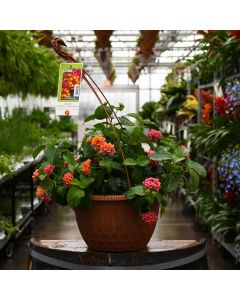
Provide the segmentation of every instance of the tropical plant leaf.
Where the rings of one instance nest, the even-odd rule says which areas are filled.
[[[203,166],[196,162],[190,159],[188,159],[186,163],[187,167],[196,171],[198,175],[199,174],[201,176],[206,177],[207,173],[206,169]]]

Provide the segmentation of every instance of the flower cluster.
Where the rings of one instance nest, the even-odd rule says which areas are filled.
[[[216,107],[218,111],[220,114],[224,112],[227,116],[231,117],[235,117],[239,120],[240,100],[240,82],[238,81],[235,81],[231,82],[227,82],[226,85],[226,94],[221,102],[218,98],[214,100],[218,103]]]
[[[48,175],[51,175],[53,172],[55,168],[56,167],[52,164],[48,164],[48,165],[44,167],[43,172]]]
[[[74,176],[72,172],[66,172],[63,177],[63,182],[65,186],[70,187],[72,186],[70,182],[74,179]]]
[[[150,163],[152,167],[157,167],[159,164],[159,162],[155,160],[150,160]],[[148,157],[152,156],[155,152],[155,151],[150,149],[150,150],[147,151],[147,153]]]
[[[161,184],[158,178],[148,177],[150,178],[146,178],[143,183],[143,185],[144,185],[146,189],[150,189],[158,191],[159,189],[160,191],[161,185]]]
[[[142,221],[147,224],[151,225],[156,223],[158,219],[157,215],[154,212],[150,211],[151,212],[142,213],[141,216]]]
[[[36,183],[38,180],[40,173],[39,174],[39,169],[36,169],[33,173],[32,178],[34,183]]]
[[[235,148],[228,150],[223,153],[219,162],[219,165],[217,169],[221,180],[221,184],[220,186],[222,189],[224,193],[225,197],[226,200],[233,197],[235,195],[236,197],[240,195],[240,152],[239,148],[235,147]]]
[[[43,187],[39,186],[38,185],[36,192],[36,194],[37,198],[45,202],[50,202],[51,200],[50,196],[48,195]]]
[[[161,140],[162,138],[162,133],[159,131],[152,129],[146,134],[148,135],[146,135],[148,140],[152,142],[157,142]]]
[[[105,143],[101,146],[100,151],[101,153],[105,154],[114,155],[116,151],[114,145],[110,143]]]
[[[240,30],[227,30],[227,31],[231,36],[235,37],[239,37],[240,35]]]
[[[87,175],[87,176],[91,175],[91,167],[92,161],[89,159],[88,159],[82,163],[82,170],[83,174]]]
[[[98,136],[88,138],[87,141],[88,142],[90,142],[92,146],[97,152],[108,155],[114,155],[116,152],[114,145],[110,143],[108,143],[104,137],[100,135],[96,135]]]
[[[99,151],[100,150],[102,145],[105,143],[106,143],[106,139],[102,136],[100,135],[96,135],[98,136],[88,138],[88,140],[86,141],[90,142],[93,147],[96,151]]]

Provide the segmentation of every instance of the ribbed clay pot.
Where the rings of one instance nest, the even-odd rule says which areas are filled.
[[[124,195],[112,195],[106,196],[96,195],[91,197],[94,203],[92,208],[88,210],[79,208],[75,210],[76,219],[81,234],[89,249],[98,251],[111,252],[120,252],[144,249],[148,243],[154,231],[156,224],[150,225],[143,222],[137,213],[136,209]],[[152,210],[158,215],[159,206],[156,202]]]

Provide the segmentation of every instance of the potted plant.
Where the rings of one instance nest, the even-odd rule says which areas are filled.
[[[83,238],[90,249],[104,251],[130,251],[145,248],[151,237],[158,219],[159,206],[161,215],[164,211],[169,197],[173,196],[178,187],[189,183],[195,188],[198,184],[200,176],[204,176],[206,172],[202,166],[190,159],[188,149],[184,146],[179,146],[173,136],[164,136],[151,121],[142,119],[138,114],[130,113],[126,116],[118,117],[117,113],[123,110],[123,105],[115,106],[105,104],[96,108],[94,114],[87,117],[84,121],[96,120],[94,126],[86,129],[85,135],[79,148],[68,140],[59,140],[36,149],[35,154],[45,147],[45,160],[38,166],[33,175],[33,180],[39,184],[36,191],[37,197],[48,203],[52,199],[63,205],[67,205],[74,209],[78,226]]]

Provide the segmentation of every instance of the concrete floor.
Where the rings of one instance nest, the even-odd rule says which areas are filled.
[[[240,269],[240,264],[235,264],[235,260],[231,256],[224,253],[220,247],[213,244],[210,237],[205,233],[200,231],[194,221],[194,216],[188,212],[183,207],[177,200],[173,205],[167,208],[166,212],[162,218],[160,218],[152,239],[198,239],[203,237],[207,238],[208,244],[208,259],[209,269]],[[79,239],[80,235],[76,223],[74,214],[72,210],[66,207],[62,207],[56,204],[52,204],[49,215],[36,217],[36,221],[33,227],[32,237],[40,239]],[[30,237],[31,236],[22,236],[15,244],[15,252],[12,259],[5,259],[0,256],[0,269],[8,269],[12,270],[27,269],[28,256],[27,253],[27,243]]]

